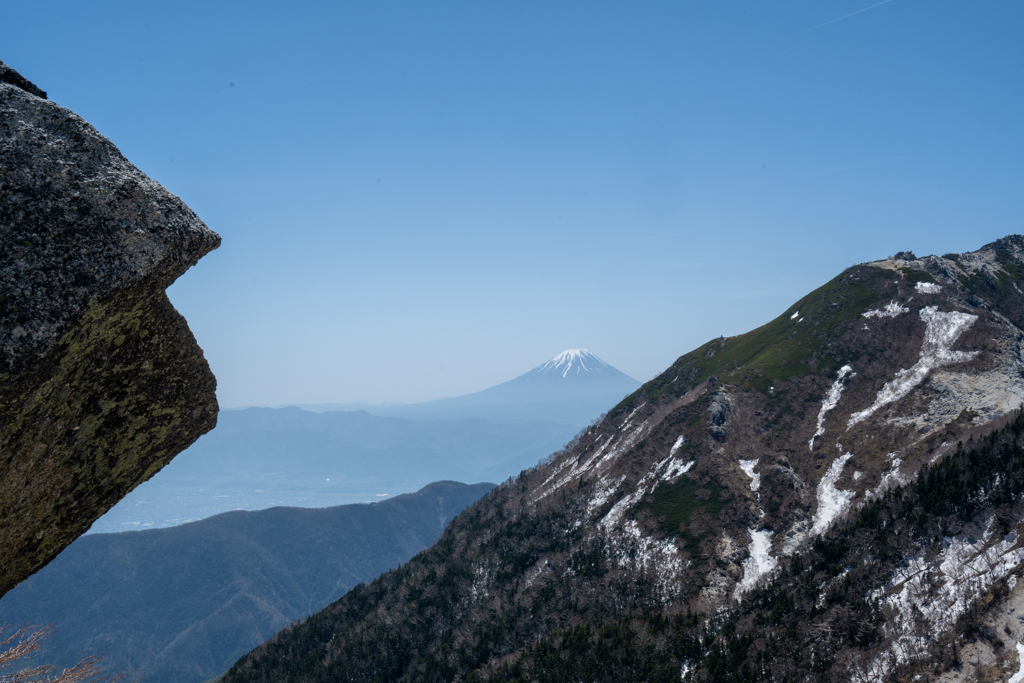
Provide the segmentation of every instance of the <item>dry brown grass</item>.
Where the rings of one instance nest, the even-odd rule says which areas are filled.
[[[112,676],[104,672],[98,667],[103,655],[95,655],[82,660],[72,667],[60,670],[56,667],[47,665],[38,665],[22,669],[12,673],[0,673],[0,683],[113,683],[122,679],[124,674]],[[21,627],[0,642],[0,671],[16,666],[17,662],[31,655],[39,650],[43,641],[55,633],[56,629],[51,624],[40,628],[27,625]],[[0,627],[0,638],[2,638],[7,626]]]

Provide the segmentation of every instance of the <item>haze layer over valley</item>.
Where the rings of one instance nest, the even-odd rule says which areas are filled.
[[[197,442],[93,525],[91,533],[172,526],[233,509],[257,510],[277,505],[315,507],[373,501],[416,490],[433,481],[501,482],[562,448],[577,432],[640,385],[585,349],[568,350],[513,380],[470,395],[426,403],[364,411],[308,411],[296,407],[223,410],[217,428]]]

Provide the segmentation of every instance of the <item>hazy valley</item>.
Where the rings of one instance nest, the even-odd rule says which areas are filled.
[[[499,482],[516,475],[556,450],[606,410],[640,385],[584,349],[567,351],[515,379],[471,395],[400,407],[409,417],[389,417],[361,411],[309,411],[294,407],[221,411],[217,427],[178,456],[157,475],[133,491],[91,527],[91,533],[172,526],[234,509],[256,510],[277,505],[315,507],[371,501],[416,490],[434,481]]]

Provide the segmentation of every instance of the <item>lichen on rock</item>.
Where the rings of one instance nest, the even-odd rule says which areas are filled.
[[[127,161],[113,144],[80,117],[45,98],[45,93],[0,61],[0,595],[43,566],[133,488],[156,473],[178,453],[216,424],[215,380],[188,326],[166,297],[165,289],[221,241],[184,203]]]

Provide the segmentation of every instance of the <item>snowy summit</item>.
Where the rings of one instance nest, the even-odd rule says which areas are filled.
[[[549,379],[553,378],[566,379],[586,377],[606,376],[621,373],[586,349],[569,349],[560,353],[545,363],[524,375],[520,379],[528,380],[540,378]]]

